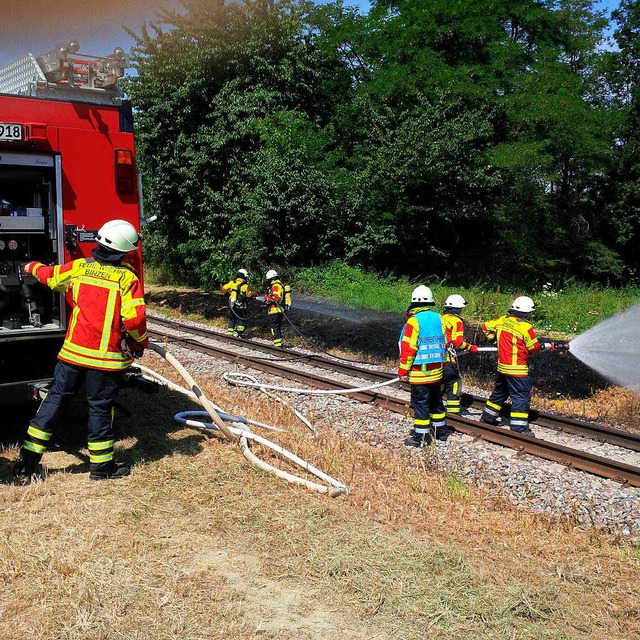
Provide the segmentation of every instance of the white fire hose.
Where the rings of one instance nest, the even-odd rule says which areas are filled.
[[[349,394],[362,392],[394,384],[401,380],[397,376],[387,381],[363,387],[334,390],[324,390],[301,388],[293,388],[261,383],[252,376],[239,372],[228,372],[223,374],[223,379],[232,385],[253,387],[261,389],[270,389],[285,392],[312,395],[343,394]]]
[[[189,386],[190,390],[176,385],[147,367],[140,367],[147,373],[156,378],[159,382],[195,399],[201,404],[212,421],[211,425],[205,422],[185,420],[184,423],[193,426],[218,429],[232,442],[239,441],[241,451],[247,460],[262,469],[288,481],[330,496],[335,497],[348,494],[348,487],[282,447],[252,432],[247,425],[251,424],[277,430],[277,428],[247,419],[235,420],[232,427],[227,426],[218,413],[219,408],[209,401],[195,381],[177,359],[163,347],[156,343],[150,343],[148,348],[161,356],[178,371]],[[277,468],[260,459],[250,450],[248,440],[253,440],[267,447],[328,484],[324,485],[297,476]],[[224,414],[231,419],[238,417]]]

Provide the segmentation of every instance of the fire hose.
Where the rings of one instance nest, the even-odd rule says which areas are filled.
[[[192,377],[178,360],[162,346],[156,343],[150,343],[148,348],[158,354],[174,367],[190,388],[188,389],[175,385],[152,370],[144,367],[145,371],[154,377],[160,382],[197,400],[204,408],[206,412],[198,412],[197,416],[208,416],[212,422],[192,421],[193,412],[183,412],[175,417],[176,421],[186,425],[218,430],[231,442],[239,441],[240,448],[246,459],[256,466],[285,480],[333,497],[348,494],[348,487],[282,447],[251,431],[249,425],[261,426],[277,430],[277,428],[246,419],[237,419],[238,417],[223,412],[206,398],[205,394]],[[277,453],[299,467],[328,484],[320,484],[295,475],[278,468],[260,459],[250,450],[249,440],[259,443]],[[226,426],[225,421],[231,422],[233,426]]]

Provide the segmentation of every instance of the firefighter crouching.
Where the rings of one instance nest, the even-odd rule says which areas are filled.
[[[283,342],[282,325],[284,312],[289,310],[291,303],[291,290],[288,285],[284,285],[280,279],[279,274],[272,269],[266,272],[265,279],[267,280],[268,290],[264,297],[264,304],[268,306],[268,319],[273,341],[273,345],[277,347],[283,347]]]
[[[102,226],[96,236],[97,246],[93,251],[93,259],[81,258],[63,265],[47,266],[38,262],[30,262],[23,269],[43,284],[59,292],[70,291],[72,312],[63,345],[59,353],[52,384],[36,415],[31,421],[14,472],[16,476],[33,479],[39,477],[39,463],[51,440],[55,422],[64,400],[72,397],[84,378],[89,407],[88,440],[91,480],[118,478],[129,475],[129,467],[114,463],[113,407],[121,378],[136,357],[140,357],[148,343],[146,324],[146,310],[141,283],[131,267],[121,262],[128,253],[138,249],[139,236],[132,224],[122,220],[111,220]]]
[[[530,354],[546,348],[552,348],[551,344],[540,344],[534,329],[528,320],[535,307],[533,300],[525,295],[514,299],[508,314],[483,324],[482,329],[489,340],[497,343],[498,351],[497,377],[494,389],[486,404],[481,417],[481,421],[495,426],[503,405],[510,396],[512,403],[509,425],[511,430],[530,436],[535,437],[529,426],[529,412],[531,397],[531,385],[528,373],[528,359]]]
[[[439,439],[446,439],[447,435],[444,403],[441,389],[445,351],[445,341],[441,316],[429,308],[434,306],[432,291],[422,284],[412,291],[411,303],[407,311],[407,321],[401,332],[400,343],[400,359],[398,375],[402,381],[408,378],[411,390],[411,405],[414,410],[414,426],[404,444],[408,446],[419,447],[431,444],[433,434]]]
[[[247,283],[248,273],[246,269],[239,269],[235,278],[221,286],[222,291],[228,294],[228,320],[227,335],[242,338],[245,330],[245,322],[247,315],[248,301],[253,295],[252,291]]]
[[[462,383],[456,354],[456,350],[467,351],[474,355],[478,353],[478,346],[464,341],[464,324],[460,315],[467,304],[464,298],[458,294],[452,294],[445,301],[442,323],[445,335],[446,350],[443,377],[443,391],[446,397],[446,411],[448,415],[459,415],[461,411],[461,405]]]

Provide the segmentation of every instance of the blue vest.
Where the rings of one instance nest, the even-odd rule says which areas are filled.
[[[420,365],[441,362],[445,360],[445,340],[442,325],[442,321],[439,314],[430,310],[419,312],[414,316],[418,322],[419,330],[417,344],[417,351],[413,365]]]

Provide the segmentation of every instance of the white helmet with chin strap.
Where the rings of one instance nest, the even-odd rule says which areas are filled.
[[[446,299],[445,304],[445,308],[454,309],[464,309],[467,304],[465,300],[461,295],[457,294],[452,294]]]
[[[433,304],[434,301],[432,292],[430,288],[424,285],[420,285],[413,290],[412,294],[411,303],[422,303]]]
[[[248,276],[248,271],[245,269],[240,269],[236,272],[239,274],[244,278],[246,279]]]
[[[526,296],[518,296],[513,302],[511,306],[511,310],[517,311],[523,313],[531,313],[535,308],[535,303],[530,297]]]
[[[272,269],[266,272],[265,278],[268,280],[273,279],[278,277],[278,272]]]
[[[117,219],[106,222],[99,230],[96,235],[96,241],[100,245],[115,252],[127,253],[138,249],[139,239],[139,235],[134,226],[125,220]]]

